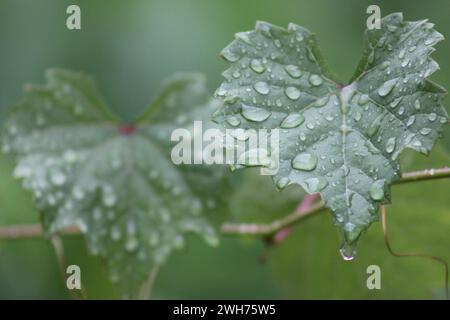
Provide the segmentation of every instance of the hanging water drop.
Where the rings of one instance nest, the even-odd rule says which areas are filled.
[[[354,259],[356,255],[356,249],[354,244],[349,244],[344,241],[341,245],[340,249],[339,250],[341,256],[345,261],[349,261],[354,260]]]

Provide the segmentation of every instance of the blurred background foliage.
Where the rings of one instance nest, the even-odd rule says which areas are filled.
[[[449,0],[422,1],[326,0],[305,1],[295,0],[185,0],[77,1],[55,0],[0,0],[0,116],[19,99],[24,83],[42,83],[44,70],[50,67],[61,67],[92,74],[109,105],[126,123],[142,112],[158,89],[161,80],[177,71],[200,71],[208,76],[211,93],[221,80],[221,73],[227,66],[217,55],[232,39],[235,32],[252,29],[256,20],[263,20],[283,26],[295,22],[317,33],[323,52],[331,67],[343,82],[350,78],[361,54],[363,33],[366,25],[366,7],[371,4],[380,4],[382,15],[401,10],[407,20],[430,19],[447,38],[450,33]],[[193,236],[185,249],[173,255],[156,280],[153,298],[303,298],[360,298],[364,299],[439,298],[443,297],[443,269],[435,263],[417,258],[398,259],[389,255],[384,245],[380,223],[375,223],[361,241],[356,261],[344,262],[338,254],[339,239],[337,230],[332,226],[330,214],[320,214],[298,225],[281,245],[271,248],[267,262],[263,264],[257,261],[265,246],[259,239],[223,237],[220,249],[210,248]],[[393,187],[393,205],[387,206],[391,244],[398,251],[424,251],[450,259],[450,180],[439,180]],[[0,298],[67,298],[58,270],[52,246],[45,239],[0,241]],[[276,192],[269,177],[259,176],[257,171],[249,170],[233,174],[236,192],[229,197],[233,221],[269,221],[293,211],[303,192],[294,186],[280,193]],[[21,190],[20,183],[11,178],[12,162],[10,158],[0,156],[0,225],[38,222],[38,214],[33,210],[30,194]],[[117,298],[117,294],[107,280],[106,271],[98,258],[87,256],[82,237],[71,236],[64,239],[68,264],[80,264],[89,298]],[[410,152],[402,156],[404,171],[450,165],[450,128],[445,138],[440,141],[429,158]],[[440,64],[441,69],[431,79],[450,88],[450,42],[443,41],[433,56]],[[71,3],[79,4],[82,11],[82,31],[70,31],[65,28],[66,8]],[[366,289],[366,267],[372,264],[380,265],[382,274],[382,290]]]

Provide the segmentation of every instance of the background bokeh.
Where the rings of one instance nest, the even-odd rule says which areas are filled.
[[[407,20],[430,19],[447,38],[450,34],[449,0],[408,1],[322,0],[307,1],[293,0],[148,0],[67,1],[63,0],[0,0],[0,116],[19,99],[24,83],[42,83],[44,70],[50,67],[62,67],[91,74],[96,79],[99,89],[112,109],[122,117],[124,122],[130,121],[143,111],[159,87],[161,80],[177,71],[200,71],[208,76],[211,92],[219,85],[225,64],[219,57],[219,51],[230,42],[235,32],[252,29],[257,19],[284,26],[291,22],[302,25],[315,32],[329,65],[344,83],[352,75],[361,54],[367,5],[380,4],[382,15],[401,10]],[[314,217],[297,226],[282,244],[271,249],[266,263],[258,263],[258,257],[265,248],[259,239],[223,238],[220,248],[210,248],[193,236],[187,248],[173,255],[156,279],[153,298],[283,298],[292,299],[325,298],[398,299],[419,298],[430,299],[443,297],[443,270],[438,264],[418,258],[398,259],[389,255],[384,245],[380,224],[375,223],[361,241],[356,261],[344,262],[338,254],[339,238],[328,213]],[[393,187],[394,204],[388,207],[391,242],[398,251],[424,251],[450,259],[450,181],[441,180]],[[51,245],[45,239],[0,241],[0,298],[67,298]],[[258,176],[256,171],[234,173],[236,192],[230,196],[233,219],[245,221],[266,221],[286,214],[295,207],[300,191],[294,187],[280,193],[275,192],[269,177]],[[38,214],[33,210],[30,193],[21,190],[20,183],[11,178],[12,160],[0,155],[0,225],[38,222]],[[87,256],[83,239],[76,235],[64,238],[68,263],[80,265],[89,298],[118,298],[107,279],[106,272],[99,258]],[[446,138],[440,141],[429,158],[412,153],[403,154],[404,171],[450,165],[450,133],[447,128]],[[442,41],[433,55],[442,68],[431,79],[450,88],[450,41]],[[82,12],[82,31],[70,31],[65,28],[66,8],[71,3],[80,4]],[[380,265],[382,273],[382,289],[371,291],[366,288],[366,267],[372,264]]]

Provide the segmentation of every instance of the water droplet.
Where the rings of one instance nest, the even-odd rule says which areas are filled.
[[[312,154],[308,153],[304,153],[302,154],[298,154],[292,161],[292,166],[294,169],[307,171],[311,171],[315,169],[317,165],[318,160],[316,156]]]
[[[425,136],[431,133],[432,131],[432,129],[428,128],[423,128],[420,130],[420,134],[424,135]]]
[[[424,43],[426,44],[424,45],[430,45],[435,41],[431,38],[427,38],[429,39],[426,39]]]
[[[235,62],[240,59],[240,56],[236,53],[232,51],[228,48],[226,48],[221,52],[221,56],[226,60],[230,62]]]
[[[344,241],[341,245],[340,249],[339,250],[341,257],[346,261],[350,261],[354,259],[356,255],[356,249],[354,244],[349,244]]]
[[[330,96],[328,95],[325,96],[320,98],[315,101],[314,106],[317,107],[321,107],[327,104],[330,98]]]
[[[370,195],[373,200],[378,201],[383,200],[384,198],[384,189],[385,181],[383,180],[378,180],[374,182],[373,182],[370,187],[369,190]]]
[[[50,179],[52,183],[56,186],[61,186],[65,184],[66,180],[66,176],[58,169],[55,169],[51,171],[50,175]]]
[[[102,200],[103,204],[107,207],[113,207],[115,204],[117,200],[115,195],[112,190],[113,189],[106,188],[105,190],[104,188]]]
[[[428,118],[430,122],[432,122],[436,121],[437,117],[437,114],[435,113],[430,113],[429,115],[428,113]]]
[[[398,97],[400,98],[397,98],[394,100],[389,104],[391,108],[396,108],[398,104],[399,104],[402,99],[402,97]]]
[[[296,100],[300,97],[301,93],[296,87],[294,87],[290,86],[285,89],[285,93],[288,98],[292,100]]]
[[[129,236],[126,242],[125,247],[126,251],[131,252],[133,252],[138,248],[139,244],[138,240],[135,236],[131,236],[130,238]]]
[[[399,56],[398,54],[399,59],[403,59],[405,57],[405,53],[406,53],[405,49],[402,49],[399,54]]]
[[[309,80],[310,84],[314,86],[318,86],[322,84],[323,81],[321,77],[315,74],[312,74],[309,78]]]
[[[413,115],[409,117],[407,121],[406,126],[409,127],[414,124],[415,120],[415,115]]]
[[[294,65],[289,65],[285,66],[285,68],[286,72],[293,78],[298,78],[300,77],[302,73],[299,67]]]
[[[386,152],[388,153],[392,153],[394,150],[396,146],[396,138],[394,137],[390,137],[392,138],[389,138],[386,144]]]
[[[383,118],[383,115],[380,115],[373,121],[369,127],[366,132],[369,137],[373,137],[378,131],[380,127],[382,118]]]
[[[270,89],[268,83],[263,81],[259,81],[255,83],[253,87],[254,87],[255,91],[263,95],[267,95],[269,93]]]
[[[282,122],[280,126],[282,128],[286,129],[293,128],[297,127],[304,122],[305,119],[303,115],[298,113],[291,113],[293,114],[289,114]]]
[[[257,73],[261,73],[265,71],[265,67],[261,61],[257,59],[253,59],[250,64],[251,69]]]
[[[405,109],[403,106],[399,108],[398,113],[399,115],[403,115],[405,111]]]
[[[412,46],[407,50],[410,52],[411,52],[415,51],[417,47],[416,46]]]
[[[239,70],[235,70],[232,74],[233,78],[237,79],[241,77],[241,74]]]
[[[231,116],[227,118],[226,117],[226,122],[230,125],[234,127],[238,126],[240,124],[240,120],[236,117],[235,116]]]
[[[362,115],[361,114],[359,111],[356,111],[354,115],[354,120],[357,121],[361,120]]]
[[[277,186],[279,189],[283,189],[288,185],[290,181],[289,178],[285,177],[280,178],[277,182]]]
[[[414,108],[417,110],[420,110],[421,106],[420,101],[419,100],[415,100],[414,104]]]
[[[242,105],[242,108],[241,113],[244,118],[250,121],[256,122],[260,122],[264,121],[270,117],[271,113],[270,111],[260,108],[246,105]]]
[[[361,94],[358,100],[358,104],[362,106],[363,105],[367,104],[369,101],[370,100],[368,95],[366,94]]]
[[[74,198],[78,200],[82,200],[84,198],[85,194],[83,190],[83,189],[78,186],[75,186],[73,189],[72,193],[73,193]]]
[[[390,93],[391,93],[393,89],[397,83],[398,79],[393,79],[386,81],[378,90],[378,94],[382,97],[386,96]]]
[[[119,228],[115,226],[114,225],[111,229],[110,236],[111,234],[111,238],[113,241],[117,241],[120,240],[121,236],[121,232]]]
[[[325,178],[321,177],[312,177],[314,178],[309,178],[305,180],[306,186],[307,191],[310,193],[314,193],[322,191],[328,184],[328,182]]]

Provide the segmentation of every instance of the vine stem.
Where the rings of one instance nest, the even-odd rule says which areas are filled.
[[[289,227],[309,217],[326,210],[322,201],[312,205],[308,208],[304,210],[299,209],[284,217],[267,224],[247,223],[227,223],[222,224],[221,229],[222,233],[228,235],[250,235],[269,236],[284,228]],[[8,240],[30,238],[34,238],[43,236],[43,231],[40,224],[31,224],[27,225],[12,225],[0,227],[0,240]],[[404,173],[400,179],[392,184],[401,184],[420,181],[446,178],[450,178],[450,167],[430,169]],[[60,230],[59,234],[64,235],[80,234],[80,230],[75,226],[70,226]]]
[[[325,210],[324,203],[321,201],[304,210],[298,209],[292,213],[278,220],[275,220],[267,224],[243,223],[226,223],[222,224],[221,229],[222,233],[230,235],[236,234],[243,235],[249,235],[270,236],[280,230],[293,225],[305,219]],[[401,179],[392,184],[401,184],[419,181],[438,179],[446,178],[450,178],[450,167],[445,167],[443,168],[429,169],[410,172],[402,174]]]

